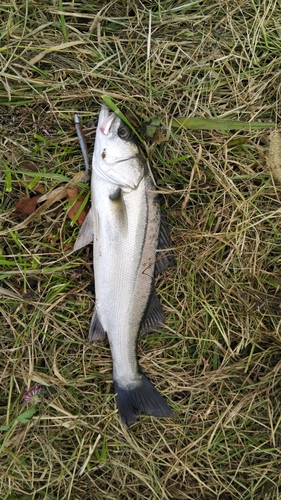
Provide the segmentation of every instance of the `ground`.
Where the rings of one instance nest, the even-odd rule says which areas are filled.
[[[3,1],[1,7],[2,28],[0,88],[1,144],[0,183],[0,233],[1,293],[0,420],[1,429],[0,496],[6,500],[184,499],[193,500],[279,500],[281,488],[280,424],[281,310],[281,258],[280,147],[281,5],[275,0],[192,1],[123,1],[102,2],[44,0],[20,2]],[[104,95],[122,110],[140,134],[160,193],[172,237],[177,266],[166,271],[157,281],[157,291],[165,312],[166,328],[139,338],[139,363],[174,410],[173,419],[158,419],[144,416],[129,430],[121,424],[115,405],[112,381],[112,364],[108,342],[91,344],[86,340],[94,303],[94,295],[91,245],[73,254],[72,249],[80,227],[68,214],[69,207],[82,192],[89,199],[89,185],[80,180],[84,165],[72,117],[78,113],[92,155],[97,118]],[[74,197],[66,196],[72,180],[82,191]],[[45,201],[34,199],[45,194]]]

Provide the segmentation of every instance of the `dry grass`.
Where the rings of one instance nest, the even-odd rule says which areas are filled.
[[[270,130],[177,130],[170,127],[171,118],[179,116],[276,123],[280,124],[281,10],[278,0],[199,1],[119,2],[54,1],[14,2],[4,0],[1,5],[2,27],[0,107],[1,117],[1,210],[0,219],[1,305],[1,431],[0,497],[6,500],[87,500],[102,499],[279,500],[281,488],[280,424],[281,212],[277,151],[270,141]],[[79,112],[92,153],[96,119],[104,93],[120,107],[131,110],[144,122],[160,112],[167,141],[159,145],[148,142],[149,158],[164,199],[178,264],[158,280],[158,290],[166,312],[167,329],[141,338],[139,350],[141,365],[176,410],[174,421],[144,417],[130,431],[122,426],[115,409],[111,372],[112,364],[108,345],[89,345],[86,338],[93,305],[91,249],[70,254],[78,230],[67,217],[65,199],[45,207],[29,219],[12,217],[16,201],[26,193],[32,195],[38,184],[47,192],[70,181],[83,167],[72,115]],[[46,387],[44,400],[28,413],[22,398],[26,388],[37,383]]]

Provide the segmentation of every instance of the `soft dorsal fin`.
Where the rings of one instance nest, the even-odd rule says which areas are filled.
[[[157,297],[154,285],[153,286],[150,295],[146,310],[143,317],[141,324],[141,331],[144,333],[148,333],[164,325],[165,318],[164,317],[164,313],[158,297]]]
[[[173,251],[171,250],[172,242],[169,234],[168,227],[165,216],[164,212],[161,210],[160,226],[159,233],[158,246],[158,250],[156,254],[156,260],[154,273],[155,277],[163,271],[172,266],[176,264]]]
[[[93,242],[93,223],[92,210],[90,209],[81,227],[76,241],[74,245],[74,251],[76,251]]]

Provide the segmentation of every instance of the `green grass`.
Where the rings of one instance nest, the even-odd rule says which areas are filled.
[[[144,2],[16,2],[2,1],[2,12],[0,94],[1,135],[0,192],[0,308],[1,316],[0,399],[0,497],[6,500],[92,500],[96,499],[209,500],[279,500],[281,492],[280,418],[281,375],[281,277],[280,136],[268,126],[280,124],[280,5],[277,1],[189,2],[172,1]],[[66,215],[69,204],[66,198],[42,202],[35,215],[14,217],[15,203],[26,194],[33,195],[39,188],[46,193],[66,185],[84,168],[73,121],[74,112],[79,114],[92,155],[96,121],[104,95],[127,116],[145,142],[150,164],[163,198],[178,264],[158,279],[157,289],[166,314],[166,329],[139,338],[140,364],[174,409],[175,415],[170,421],[142,416],[140,422],[129,430],[123,427],[116,411],[112,382],[112,362],[108,343],[90,345],[86,339],[94,302],[91,247],[72,254],[78,229]],[[36,405],[36,413],[22,401],[26,389],[39,383],[45,389],[44,400]],[[151,137],[160,115],[163,143],[155,144]],[[80,182],[86,194],[90,190]]]

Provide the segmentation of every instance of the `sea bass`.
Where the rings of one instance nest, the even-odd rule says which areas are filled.
[[[91,187],[92,206],[78,236],[74,249],[78,249],[93,241],[94,251],[95,307],[89,331],[89,340],[101,340],[108,335],[113,362],[113,378],[117,405],[122,422],[129,426],[138,419],[140,413],[161,417],[169,417],[172,413],[170,407],[142,371],[137,361],[137,339],[140,331],[148,332],[164,324],[164,314],[155,290],[154,279],[157,274],[175,262],[171,251],[163,251],[171,246],[170,239],[160,209],[159,201],[154,184],[148,172],[146,162],[130,129],[113,113],[103,104],[99,116],[93,157]]]

